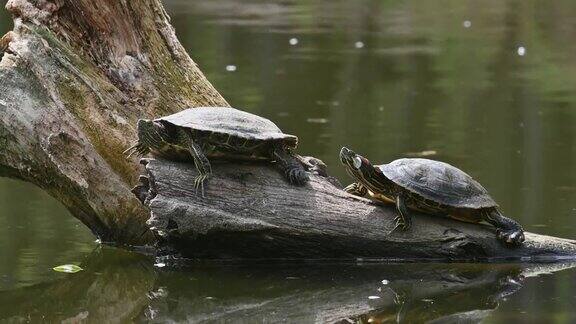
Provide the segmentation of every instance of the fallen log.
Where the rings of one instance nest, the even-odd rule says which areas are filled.
[[[132,190],[151,210],[148,223],[164,244],[186,257],[201,258],[244,258],[299,259],[303,258],[374,259],[462,260],[471,261],[499,260],[546,261],[576,257],[576,241],[530,233],[526,233],[526,242],[519,248],[510,248],[495,239],[495,229],[486,225],[471,224],[422,214],[414,218],[413,228],[407,232],[393,231],[396,210],[391,206],[383,205],[348,194],[340,189],[327,177],[316,174],[305,187],[290,186],[270,164],[224,163],[212,165],[214,171],[204,198],[196,194],[192,184],[197,173],[193,165],[153,159],[141,159],[146,171],[140,178],[141,184]]]

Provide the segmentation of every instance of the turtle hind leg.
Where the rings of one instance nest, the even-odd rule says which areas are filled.
[[[196,168],[198,172],[198,174],[194,181],[194,187],[197,194],[200,193],[203,198],[204,194],[207,180],[212,175],[211,165],[209,161],[202,151],[202,147],[195,141],[190,133],[183,131],[185,133],[183,137],[186,142],[188,146]]]
[[[506,244],[513,245],[520,245],[525,239],[524,233],[523,229],[519,223],[512,219],[506,217],[501,214],[496,208],[494,208],[483,211],[486,221],[491,224],[497,228],[497,238]]]
[[[285,176],[290,183],[294,185],[301,186],[305,184],[309,181],[309,176],[306,171],[306,170],[300,161],[286,149],[282,148],[276,148],[274,151],[273,156],[276,161],[278,166]]]

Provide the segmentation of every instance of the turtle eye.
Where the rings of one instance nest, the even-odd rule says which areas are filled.
[[[362,159],[361,161],[360,157],[356,156],[353,159],[353,165],[356,169],[360,169],[360,168],[362,164]]]

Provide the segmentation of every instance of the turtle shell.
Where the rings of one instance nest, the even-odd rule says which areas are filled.
[[[449,206],[461,208],[469,208],[478,209],[498,206],[484,187],[463,171],[453,166],[446,163],[427,159],[415,158],[397,159],[388,164],[376,166],[382,171],[384,175],[398,185],[427,199]]]
[[[293,147],[296,147],[298,139],[296,136],[285,134],[271,121],[265,118],[233,108],[225,107],[199,107],[195,108],[190,108],[174,114],[156,119],[180,127],[184,127],[196,130],[226,134],[237,137],[254,140],[283,140]]]

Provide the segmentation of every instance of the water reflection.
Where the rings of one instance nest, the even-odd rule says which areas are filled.
[[[4,178],[0,178],[0,290],[34,284],[46,280],[55,278],[55,273],[51,270],[54,266],[81,261],[95,246],[94,237],[86,227],[71,216],[65,208],[42,190],[28,183]]]
[[[204,264],[199,263],[170,265],[160,268],[154,266],[155,260],[140,254],[109,248],[98,248],[81,263],[84,271],[74,274],[60,274],[57,280],[17,289],[0,291],[0,321],[19,322],[77,322],[81,320],[92,322],[113,322],[140,321],[159,322],[275,322],[322,323],[352,321],[376,323],[380,322],[479,321],[489,316],[507,300],[522,294],[522,287],[536,281],[532,277],[574,267],[575,264],[524,265],[506,264],[481,265],[473,264],[287,264],[280,265]],[[569,274],[573,278],[576,273],[570,269]]]
[[[506,213],[534,232],[576,238],[576,127],[576,49],[574,21],[576,3],[572,0],[401,1],[233,0],[190,1],[164,0],[179,38],[210,80],[232,104],[269,118],[301,139],[300,153],[320,157],[344,184],[350,181],[337,161],[337,153],[344,144],[379,162],[406,156],[427,156],[453,163],[470,173],[488,188]],[[522,281],[532,270],[513,265],[315,265],[254,267],[196,265],[189,268],[155,268],[151,259],[129,253],[99,251],[87,257],[93,246],[93,237],[60,206],[38,189],[10,180],[0,180],[0,320],[46,322],[90,320],[96,322],[142,320],[157,321],[248,321],[252,318],[270,321],[317,322],[324,320],[422,321],[488,320],[494,322],[543,322],[552,319],[574,323],[576,272],[572,270]],[[86,270],[72,276],[52,272],[53,265],[83,261]],[[13,25],[5,11],[0,10],[0,34]],[[520,281],[524,287],[514,293]]]
[[[522,269],[516,265],[499,265],[492,267],[473,265],[392,264],[388,265],[351,265],[336,264],[326,265],[247,268],[220,268],[198,269],[183,273],[173,273],[169,276],[160,275],[159,281],[173,301],[173,307],[168,311],[162,299],[153,302],[151,306],[155,311],[155,319],[159,322],[170,320],[199,322],[203,321],[278,322],[285,320],[302,323],[329,323],[348,319],[368,322],[398,320],[404,322],[421,322],[467,312],[476,312],[495,309],[504,296],[509,296],[521,287]],[[184,291],[177,288],[187,284],[191,289]],[[388,281],[384,286],[382,280]],[[486,316],[489,312],[481,312]]]
[[[52,323],[57,322],[77,323],[84,319],[95,323],[124,322],[134,318],[145,308],[149,301],[148,294],[152,289],[155,282],[156,274],[152,266],[153,260],[141,255],[124,251],[107,248],[98,249],[89,255],[81,265],[84,270],[75,274],[59,274],[59,279],[19,289],[0,291],[0,322],[27,322],[31,323],[48,322]]]

